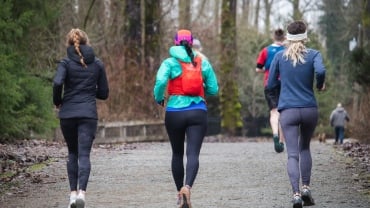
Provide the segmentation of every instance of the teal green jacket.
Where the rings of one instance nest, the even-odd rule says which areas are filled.
[[[172,46],[169,50],[170,57],[164,60],[158,70],[153,91],[154,93],[154,97],[156,102],[161,102],[164,98],[167,85],[168,81],[177,77],[181,75],[182,71],[181,65],[178,60],[185,62],[191,62],[190,58],[187,54],[185,48],[182,46]],[[204,83],[205,95],[208,96],[217,95],[219,87],[218,86],[217,78],[212,66],[206,58],[202,58],[202,67],[201,65],[203,79]],[[167,107],[178,108],[182,108],[190,106],[193,103],[197,104],[205,100],[200,96],[171,95],[168,99],[167,103]],[[195,50],[193,53],[197,55]]]

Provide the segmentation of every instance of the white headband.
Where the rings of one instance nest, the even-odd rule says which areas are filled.
[[[287,40],[292,41],[298,41],[302,40],[307,39],[307,31],[304,32],[306,33],[296,34],[291,34],[287,33],[287,37],[286,35]]]

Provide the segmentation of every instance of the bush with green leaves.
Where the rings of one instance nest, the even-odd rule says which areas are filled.
[[[29,39],[30,35],[29,30],[40,25],[35,22],[42,14],[38,10],[39,6],[48,2],[44,0],[28,1],[22,1],[22,6],[18,6],[19,1],[14,0],[12,1],[2,1],[0,9],[0,80],[1,85],[0,92],[0,141],[29,138],[32,134],[41,135],[49,135],[57,125],[57,121],[53,109],[51,99],[51,84],[49,78],[49,81],[31,73],[35,66],[31,64],[28,54],[34,54],[35,51],[29,51]],[[30,4],[29,7],[24,6]]]

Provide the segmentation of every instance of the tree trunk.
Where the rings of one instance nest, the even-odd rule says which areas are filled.
[[[362,19],[363,25],[363,35],[364,47],[368,46],[370,41],[370,1],[368,0],[369,1],[365,1],[363,16],[363,21]]]
[[[146,69],[150,72],[154,72],[159,67],[160,63],[160,29],[160,24],[159,19],[161,18],[161,14],[160,1],[154,0],[147,0],[145,5],[146,9],[145,16],[145,30],[146,32],[144,49],[145,47],[145,65]]]
[[[291,1],[293,8],[293,20],[301,20],[303,19],[303,15],[299,8],[300,0],[291,0]]]
[[[144,65],[145,59],[145,50],[144,45],[145,47],[146,28],[146,17],[145,19],[146,13],[145,15],[146,9],[145,0],[140,0],[140,17],[141,23],[140,21],[141,29],[141,45],[140,49],[141,57],[142,57],[140,61],[140,67],[141,69]]]
[[[271,7],[272,9],[273,0],[264,0],[265,6],[265,34],[270,34],[271,27],[270,23]]]
[[[138,68],[137,64],[141,62],[140,46],[141,42],[141,27],[140,22],[141,12],[140,1],[134,0],[126,0],[126,7],[125,9],[126,19],[124,31],[125,31],[124,41],[127,47],[124,53],[125,55],[125,68]]]
[[[220,84],[221,94],[220,92],[221,114],[222,120],[221,125],[226,134],[234,135],[239,134],[242,127],[241,114],[240,116],[241,105],[239,100],[238,89],[235,76],[237,51],[236,44],[236,0],[223,0],[222,3],[221,26],[221,47],[222,51],[221,60],[221,71],[222,83]]]
[[[259,23],[259,19],[260,5],[260,0],[257,0],[256,5],[255,12],[254,27],[258,30]]]
[[[190,12],[191,0],[179,0],[179,25],[180,29],[191,29],[191,17]]]
[[[247,27],[249,26],[249,17],[250,11],[249,13],[251,2],[250,0],[242,0],[242,9],[241,22],[244,24],[241,24]]]

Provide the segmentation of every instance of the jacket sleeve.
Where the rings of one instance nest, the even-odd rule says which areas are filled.
[[[96,61],[99,66],[99,74],[97,82],[97,86],[96,97],[98,99],[105,100],[108,98],[109,94],[109,87],[108,82],[104,65],[100,60],[98,60]]]
[[[257,64],[256,63],[256,68],[260,69],[264,69],[263,68],[265,65],[267,58],[267,48],[263,48],[260,52],[257,58],[256,62]]]
[[[330,124],[332,126],[334,126],[333,122],[334,120],[335,111],[332,111],[329,118]]]
[[[170,71],[171,65],[170,67],[169,59],[165,59],[167,60],[163,61],[159,68],[157,72],[154,86],[153,91],[154,98],[156,102],[160,102],[165,99],[164,98],[167,83],[170,77]]]
[[[316,88],[318,89],[322,89],[323,86],[325,81],[325,77],[326,71],[325,66],[324,66],[322,57],[320,52],[317,52],[316,56],[314,58],[314,67],[316,75]]]
[[[62,60],[58,65],[56,74],[53,80],[53,101],[54,105],[58,106],[62,104],[62,95],[64,82],[67,75],[67,64],[66,60]]]
[[[205,96],[206,95],[211,96],[217,95],[219,90],[218,82],[217,79],[216,75],[212,66],[209,62],[208,60],[202,60],[202,73],[204,81]]]

